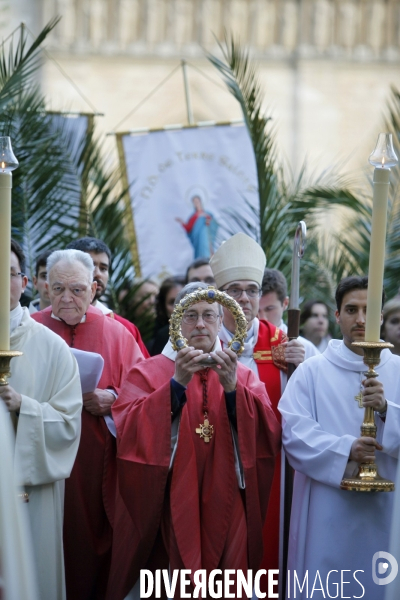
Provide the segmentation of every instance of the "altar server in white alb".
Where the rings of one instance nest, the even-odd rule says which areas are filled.
[[[33,566],[33,553],[28,533],[29,528],[23,504],[16,500],[13,469],[13,459],[14,439],[9,417],[3,402],[0,402],[0,450],[1,462],[0,477],[0,553],[1,557],[0,572],[0,592],[2,600],[39,600],[35,588],[35,580]]]
[[[35,572],[40,600],[65,600],[65,585],[62,540],[64,490],[64,479],[69,476],[73,466],[79,443],[82,401],[81,388],[77,364],[65,342],[47,328],[31,319],[27,308],[22,308],[19,302],[20,297],[27,284],[27,279],[24,273],[24,256],[19,245],[12,240],[10,264],[10,311],[11,349],[20,351],[24,354],[11,360],[11,375],[8,385],[0,387],[0,400],[9,412],[15,433],[14,466],[16,484],[30,497],[26,507],[31,528]]]
[[[368,277],[350,277],[341,281],[336,291],[336,319],[341,329],[344,341],[332,340],[323,354],[309,359],[299,366],[289,382],[279,404],[283,426],[283,444],[290,463],[296,471],[289,541],[288,581],[291,587],[287,592],[287,598],[327,598],[331,597],[366,598],[370,600],[383,600],[386,586],[378,584],[389,568],[386,561],[374,556],[378,552],[389,552],[389,543],[394,494],[343,491],[339,488],[342,478],[356,476],[359,463],[369,461],[375,455],[380,476],[393,481],[396,475],[400,442],[400,358],[386,349],[382,351],[380,365],[374,369],[380,374],[377,379],[365,379],[366,368],[361,351],[351,346],[353,341],[364,341]],[[359,436],[365,406],[374,407],[377,429],[377,439]],[[302,593],[296,579],[304,586]],[[372,571],[373,566],[375,570],[375,584]]]

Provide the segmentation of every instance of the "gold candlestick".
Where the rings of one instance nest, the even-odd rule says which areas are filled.
[[[382,132],[378,137],[376,146],[369,158],[369,162],[375,167],[373,181],[373,203],[369,263],[367,301],[368,310],[366,315],[365,340],[369,342],[380,342],[380,332],[382,305],[382,293],[384,273],[388,198],[390,179],[390,167],[396,166],[398,161],[392,142],[392,134]]]
[[[24,353],[17,351],[0,351],[0,386],[8,385],[8,377],[11,375],[10,366],[11,359],[20,356]]]
[[[10,262],[11,230],[11,199],[12,177],[11,173],[2,172],[0,166],[0,270],[0,350],[8,351],[10,342]]]
[[[394,482],[380,477],[375,460],[360,464],[359,471],[355,477],[351,478],[344,478],[341,483],[340,488],[348,491],[371,492],[387,492],[394,491]],[[363,349],[364,353],[364,363],[370,368],[365,374],[366,378],[377,377],[378,373],[374,369],[380,362],[380,353],[385,348],[393,348],[392,344],[384,342],[369,342],[353,342],[352,345]],[[376,434],[377,428],[375,423],[374,410],[372,407],[366,407],[365,409],[363,422],[361,426],[361,436],[376,438]]]
[[[11,201],[12,179],[11,171],[18,167],[18,162],[13,153],[11,143],[10,137],[6,136],[0,136],[0,350],[8,353],[10,346],[10,264],[11,236]]]

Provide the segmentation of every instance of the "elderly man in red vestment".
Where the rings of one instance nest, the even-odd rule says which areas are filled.
[[[136,341],[123,325],[105,316],[90,304],[97,288],[93,278],[94,265],[90,256],[78,250],[63,250],[52,253],[47,261],[48,285],[51,307],[32,315],[34,319],[48,327],[63,338],[70,347],[100,354],[104,360],[104,367],[97,389],[83,395],[82,432],[77,458],[70,477],[66,482],[65,498],[64,543],[67,596],[69,600],[102,600],[105,596],[111,557],[116,490],[115,438],[112,433],[111,407],[130,368],[143,358]]]
[[[168,341],[163,353],[135,366],[131,371],[112,410],[117,430],[118,449],[117,460],[121,494],[134,522],[136,534],[127,545],[131,560],[129,569],[122,570],[119,560],[110,583],[108,599],[122,600],[138,578],[140,569],[191,569],[192,585],[194,571],[204,569],[209,572],[215,569],[257,570],[263,554],[262,525],[265,517],[276,457],[280,447],[280,428],[263,385],[251,371],[238,362],[236,354],[228,348],[222,350],[218,337],[222,313],[221,306],[200,301],[187,309],[182,320],[182,332],[190,345],[176,353]],[[207,284],[196,282],[187,285],[179,294],[176,301],[198,288],[207,289]],[[206,368],[201,362],[209,353],[217,364]],[[213,432],[203,432],[208,420]],[[128,598],[139,597],[133,588]],[[178,590],[172,597],[179,598]]]
[[[111,252],[108,246],[102,240],[91,237],[86,237],[75,240],[67,245],[67,249],[74,249],[83,251],[90,255],[93,261],[94,267],[94,280],[97,284],[96,292],[92,301],[92,305],[109,317],[114,319],[124,325],[133,336],[138,344],[143,355],[146,359],[150,356],[137,327],[131,322],[117,314],[99,300],[105,294],[108,284],[111,259]]]
[[[222,244],[210,260],[217,288],[224,291],[238,302],[243,310],[248,323],[248,334],[240,361],[251,369],[264,383],[277,419],[282,422],[277,406],[287,380],[286,376],[287,362],[297,365],[304,361],[305,353],[304,347],[299,340],[288,341],[283,331],[271,323],[257,318],[261,293],[261,287],[266,261],[265,254],[257,242],[243,233],[238,233]],[[279,569],[280,503],[280,455],[277,462],[266,521],[264,527],[264,554],[261,569]],[[235,323],[230,312],[224,309],[223,325],[219,334],[223,346],[227,344],[234,335]],[[262,591],[267,592],[264,580]]]

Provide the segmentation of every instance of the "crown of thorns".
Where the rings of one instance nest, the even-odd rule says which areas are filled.
[[[228,344],[229,348],[239,356],[244,351],[244,343],[247,333],[247,323],[246,318],[238,302],[231,297],[226,293],[209,286],[207,289],[200,288],[184,297],[175,307],[170,319],[170,323],[169,332],[172,346],[174,350],[178,351],[188,346],[188,341],[183,335],[181,329],[182,318],[185,311],[194,304],[205,301],[211,304],[215,302],[230,310],[235,320],[236,329],[233,337]]]

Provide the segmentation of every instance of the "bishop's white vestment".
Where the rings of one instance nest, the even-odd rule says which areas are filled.
[[[79,445],[82,402],[80,379],[76,361],[65,342],[47,328],[31,319],[28,309],[18,306],[11,314],[11,350],[19,350],[24,354],[11,360],[11,376],[8,384],[23,396],[19,413],[10,413],[16,434],[15,445],[15,472],[16,484],[23,487],[29,495],[29,501],[26,505],[31,527],[36,576],[38,583],[40,600],[65,600],[65,586],[62,539],[64,488],[64,479],[70,475]],[[13,329],[13,313],[20,324]]]
[[[291,586],[289,598],[296,598],[363,597],[369,600],[383,600],[386,586],[374,583],[372,577],[372,565],[374,553],[381,551],[389,552],[390,528],[394,493],[360,493],[341,490],[339,486],[343,477],[357,474],[357,463],[349,460],[352,442],[359,437],[364,411],[355,399],[361,388],[361,382],[367,369],[360,356],[352,352],[340,340],[331,340],[326,351],[321,355],[311,358],[300,365],[288,383],[279,405],[283,423],[283,444],[290,463],[296,471],[295,477],[290,532],[288,568]],[[376,369],[383,384],[388,407],[385,421],[376,414],[377,438],[384,450],[375,454],[380,476],[395,480],[400,441],[400,357],[394,355],[388,350],[382,350],[380,364]],[[308,570],[308,596],[306,585],[300,593],[298,585],[294,596],[294,569],[301,585]],[[336,590],[335,583],[339,583],[339,595],[335,597]],[[316,579],[315,592],[311,594]],[[329,596],[327,590],[327,576],[329,589]]]

